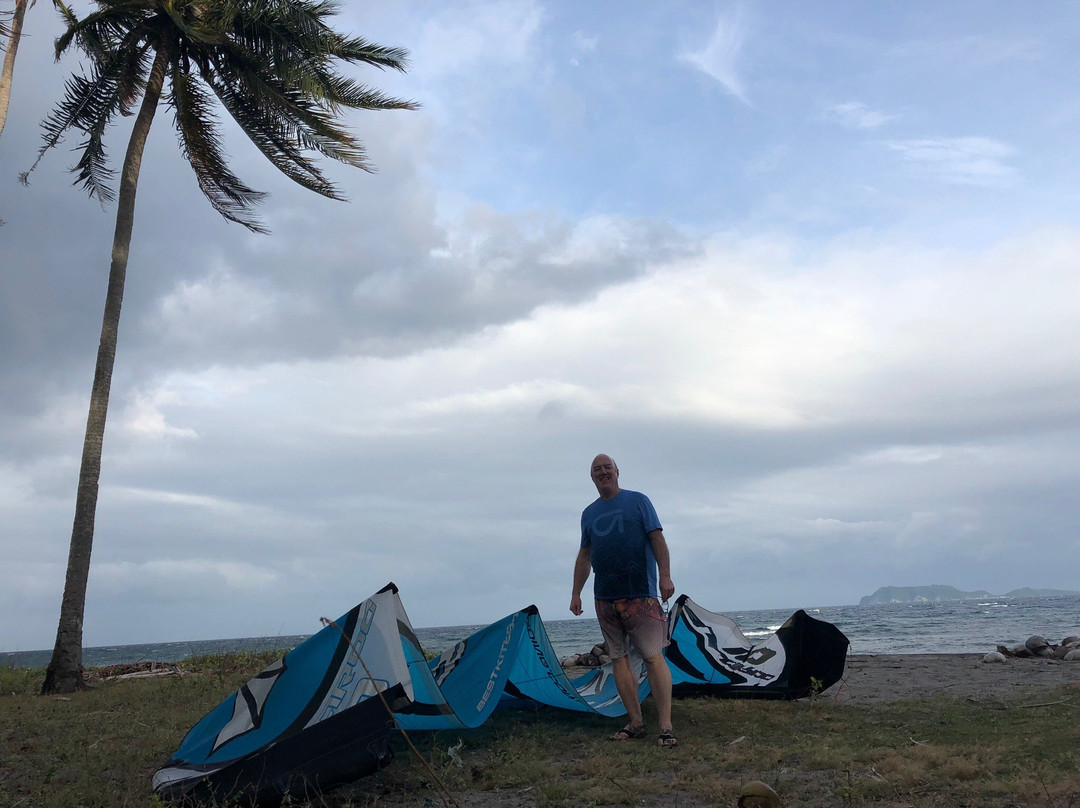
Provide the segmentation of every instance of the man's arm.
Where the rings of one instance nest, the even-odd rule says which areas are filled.
[[[659,575],[658,580],[661,599],[665,602],[673,596],[675,589],[670,573],[670,557],[666,540],[661,529],[656,529],[647,534],[652,546],[654,555],[656,559]]]
[[[576,558],[574,569],[572,597],[570,604],[570,611],[577,616],[582,614],[581,592],[591,572],[591,549],[587,547],[581,547]]]

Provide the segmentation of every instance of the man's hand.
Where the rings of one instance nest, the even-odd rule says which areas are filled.
[[[659,575],[658,582],[662,601],[666,603],[674,594],[675,588],[670,575],[670,557],[665,537],[661,529],[656,529],[648,533],[648,538],[651,543],[656,561]]]
[[[667,602],[675,593],[675,587],[670,576],[665,576],[661,575],[659,579],[659,584],[661,599],[663,602]]]
[[[570,611],[577,616],[581,615],[583,610],[580,594],[591,572],[591,549],[587,547],[580,547],[575,562],[573,579],[572,596],[570,604]]]

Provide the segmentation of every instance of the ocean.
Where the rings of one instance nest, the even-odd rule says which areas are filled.
[[[1053,644],[1070,635],[1080,635],[1080,595],[1045,598],[993,598],[925,603],[805,608],[812,617],[833,623],[849,637],[851,654],[983,653],[994,650],[997,645],[1015,645],[1038,633]],[[84,666],[92,667],[148,661],[176,662],[192,656],[241,651],[288,650],[306,639],[306,635],[241,638],[84,648]],[[586,652],[602,639],[594,618],[544,621],[554,648],[559,657]],[[722,612],[735,621],[750,642],[759,642],[776,631],[795,610],[785,609]],[[426,651],[438,653],[483,627],[483,625],[416,628],[417,636]],[[0,666],[42,668],[49,664],[50,650],[1,652]]]

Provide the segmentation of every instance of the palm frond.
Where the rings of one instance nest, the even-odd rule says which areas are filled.
[[[60,143],[68,130],[76,129],[88,135],[78,148],[83,152],[73,171],[77,173],[75,184],[82,185],[91,196],[106,202],[116,197],[108,183],[116,172],[109,168],[103,141],[104,132],[121,107],[121,95],[118,84],[122,67],[119,57],[112,62],[92,67],[90,78],[72,75],[65,83],[64,97],[42,122],[44,142],[31,169],[19,177],[23,184],[46,153]]]
[[[208,82],[222,104],[247,135],[252,142],[277,169],[295,182],[306,188],[329,198],[342,199],[336,188],[303,153],[302,145],[294,130],[280,115],[273,114],[269,106],[260,104],[246,93],[238,92],[235,86],[211,76]]]
[[[313,150],[339,161],[369,171],[362,145],[345,130],[335,124],[331,114],[300,91],[280,87],[256,71],[229,83],[230,90],[235,96],[244,98],[244,108],[256,110],[256,117],[250,121],[252,127],[265,132],[269,126],[283,134],[292,159],[308,162],[302,155],[303,150]]]
[[[287,0],[287,2],[269,2],[261,13],[241,15],[234,21],[232,41],[236,47],[249,53],[276,74],[285,85],[301,84],[318,76],[332,77],[331,65],[335,60],[352,63],[364,63],[381,68],[388,67],[404,71],[408,65],[405,49],[380,46],[361,38],[350,38],[337,33],[325,23],[324,18],[337,10],[334,3],[313,3],[302,0]]]
[[[108,8],[91,14],[80,20],[66,5],[61,12],[67,23],[67,28],[55,41],[55,54],[58,61],[72,44],[76,44],[82,52],[95,61],[107,60],[110,54],[119,49],[123,41],[144,22],[148,16],[145,10],[126,4],[117,8]]]
[[[330,78],[324,96],[327,103],[352,109],[365,110],[388,110],[392,109],[413,110],[420,108],[418,103],[393,97],[350,78],[335,75]]]
[[[266,35],[260,47],[253,51],[234,39],[216,51],[204,75],[235,118],[244,118],[243,126],[257,146],[280,168],[282,159],[299,166],[302,158],[293,150],[282,150],[280,138],[268,137],[268,121],[274,118],[274,130],[284,132],[290,143],[364,170],[372,170],[363,147],[348,131],[336,124],[336,117],[341,107],[364,109],[415,109],[417,104],[374,91],[355,81],[341,77],[329,70],[327,61],[312,56],[312,51],[299,51],[286,71],[278,62],[268,62],[265,53],[287,49],[281,44],[290,38],[264,24],[260,30]],[[266,40],[277,45],[267,47]]]
[[[129,115],[146,89],[151,55],[167,61],[168,103],[173,107],[183,155],[191,165],[200,188],[213,207],[226,218],[258,232],[264,232],[250,211],[265,196],[240,180],[227,165],[213,95],[275,168],[303,187],[333,199],[344,198],[314,162],[317,155],[371,171],[363,145],[341,122],[342,110],[416,109],[415,102],[396,98],[337,72],[338,65],[349,63],[405,71],[408,53],[338,33],[327,22],[340,8],[333,0],[96,0],[96,10],[80,20],[61,0],[55,0],[68,25],[56,42],[57,59],[75,44],[89,59],[89,72],[68,82],[63,99],[43,124],[46,140],[37,160],[72,128],[83,132],[75,181],[103,200],[113,199],[103,135],[117,114]]]
[[[220,127],[212,109],[212,102],[199,85],[181,71],[174,69],[171,82],[172,91],[170,101],[175,111],[175,120],[184,156],[194,171],[200,188],[215,209],[228,220],[236,222],[256,232],[268,232],[247,212],[265,197],[264,193],[253,190],[238,179],[229,168],[221,148]]]
[[[404,72],[408,66],[408,53],[404,48],[380,46],[360,37],[347,37],[333,30],[325,20],[337,14],[341,6],[336,2],[311,2],[307,0],[286,0],[272,5],[272,14],[268,17],[278,30],[289,33],[294,39],[297,47],[309,53],[317,54],[325,60],[333,58],[352,63],[364,63],[381,68],[391,68]]]
[[[343,40],[331,55],[337,58],[350,63],[362,63],[381,68],[389,68],[405,73],[409,67],[408,54],[407,50],[397,47],[386,47],[373,44],[362,38],[348,38]]]
[[[139,41],[140,37],[138,32],[132,32],[128,41],[122,42],[118,54],[123,60],[122,66],[118,73],[117,87],[120,101],[120,112],[128,116],[141,95],[150,70],[151,61],[150,56],[151,45]]]

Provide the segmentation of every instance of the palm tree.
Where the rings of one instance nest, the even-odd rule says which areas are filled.
[[[2,134],[5,125],[10,98],[11,88],[15,61],[22,31],[25,14],[28,6],[33,4],[28,0],[16,0],[11,16],[11,22],[10,27],[0,24],[0,36],[8,36],[8,42],[5,50],[2,71],[0,75],[0,134]]]
[[[407,52],[339,34],[325,22],[338,8],[328,0],[95,0],[98,10],[80,19],[64,8],[67,30],[55,43],[58,60],[73,43],[90,58],[89,74],[70,77],[62,100],[44,122],[45,138],[38,160],[72,128],[84,134],[79,161],[72,170],[89,194],[104,202],[114,199],[103,141],[105,131],[117,114],[131,114],[138,105],[121,172],[109,282],[83,449],[67,572],[56,641],[41,692],[71,692],[85,687],[82,668],[82,626],[92,544],[104,432],[142,155],[156,110],[163,99],[172,108],[183,155],[193,168],[199,187],[219,214],[256,232],[266,232],[250,211],[264,195],[241,182],[226,165],[213,100],[214,96],[273,165],[302,186],[332,199],[343,198],[312,161],[318,154],[369,171],[362,146],[337,119],[342,109],[415,109],[415,104],[385,95],[335,72],[337,62],[358,63],[405,71]]]
[[[14,6],[10,14],[11,22],[10,26],[0,22],[0,36],[7,37],[7,44],[4,50],[4,59],[2,69],[0,73],[0,134],[4,131],[11,94],[15,63],[18,50],[21,39],[27,10],[35,5],[36,0],[14,0]],[[59,10],[63,10],[63,0],[53,0],[53,5]]]

